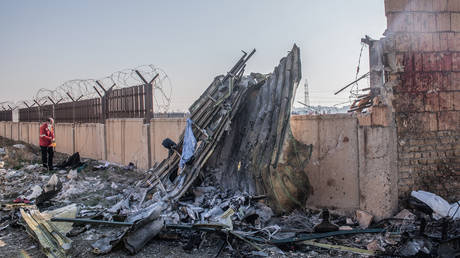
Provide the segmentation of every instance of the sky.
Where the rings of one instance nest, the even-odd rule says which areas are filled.
[[[134,1],[102,0],[56,1],[48,0],[0,0],[0,102],[32,99],[40,88],[54,89],[68,80],[86,78],[101,78],[123,69],[152,64],[164,70],[170,79],[172,89],[171,102],[171,111],[184,111],[209,85],[215,76],[226,73],[241,56],[241,50],[249,51],[255,48],[256,52],[247,65],[246,72],[269,73],[296,43],[300,47],[302,64],[302,81],[297,92],[297,100],[303,101],[303,80],[308,79],[311,105],[337,105],[348,100],[349,90],[334,97],[334,92],[354,80],[361,48],[361,38],[368,35],[375,39],[381,38],[386,26],[383,0],[250,0],[204,0]],[[368,71],[368,50],[365,46],[361,59],[360,74]],[[360,85],[365,88],[368,82],[364,80]]]

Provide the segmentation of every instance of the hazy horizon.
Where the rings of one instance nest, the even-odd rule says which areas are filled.
[[[335,105],[347,100],[348,90],[335,97],[334,91],[354,80],[361,46],[360,39],[366,35],[379,39],[387,26],[384,11],[384,1],[377,0],[329,1],[205,1],[86,1],[30,1],[0,1],[0,32],[2,36],[0,55],[0,101],[31,99],[39,88],[54,89],[65,81],[82,78],[101,78],[121,69],[130,68],[145,64],[153,64],[163,69],[168,75],[172,83],[172,102],[171,111],[184,111],[202,92],[217,74],[225,74],[241,54],[240,50],[258,49],[248,64],[246,73],[254,72],[269,73],[295,42],[300,47],[302,60],[302,81],[297,94],[297,100],[303,100],[303,80],[308,79],[310,90],[310,104],[315,105]],[[361,74],[368,71],[368,51],[365,47],[361,61]]]

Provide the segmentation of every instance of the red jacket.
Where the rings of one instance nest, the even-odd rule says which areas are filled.
[[[40,146],[47,147],[51,145],[54,138],[54,134],[50,129],[49,131],[48,126],[45,122],[44,124],[40,126],[40,133],[39,142]]]

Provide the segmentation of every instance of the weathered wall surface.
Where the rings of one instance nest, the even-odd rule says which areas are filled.
[[[399,183],[400,196],[405,197],[409,195],[410,191],[420,189],[436,193],[451,201],[460,199],[460,122],[460,0],[414,1],[386,0],[385,5],[388,26],[387,35],[385,39],[385,53],[389,62],[388,66],[392,68],[386,75],[389,84],[393,86],[393,103],[397,126]]]
[[[27,122],[28,128],[28,143],[31,144],[39,146],[39,132],[40,124],[37,122],[29,122],[28,124]],[[21,124],[23,124],[22,122]]]
[[[143,119],[125,119],[124,126],[124,135],[125,139],[124,141],[125,145],[124,158],[124,162],[121,164],[127,164],[130,162],[134,163],[136,166],[144,169],[148,169],[148,147],[147,126],[144,126]]]
[[[60,123],[55,125],[55,131],[56,147],[56,151],[68,154],[72,154],[74,153],[74,149],[73,124],[69,123]],[[38,136],[37,139],[39,139]]]
[[[185,119],[181,118],[155,118],[148,124],[144,124],[142,119],[110,119],[106,120],[106,124],[92,123],[59,123],[55,124],[56,151],[68,154],[79,152],[81,156],[101,160],[106,159],[111,162],[126,165],[131,162],[135,164],[138,168],[145,169],[149,167],[149,139],[148,135],[149,129],[151,134],[150,140],[151,148],[151,163],[162,160],[167,156],[167,152],[161,144],[167,136],[177,142],[185,127]],[[21,141],[38,146],[39,142],[39,128],[40,124],[35,122],[23,122],[19,123],[9,122],[0,122],[0,136]]]
[[[153,118],[150,123],[151,135],[151,142],[152,162],[159,162],[168,156],[168,152],[161,144],[165,138],[169,138],[178,143],[179,138],[183,131],[186,125],[186,118]]]
[[[122,164],[124,156],[124,148],[121,147],[124,146],[124,136],[123,138],[124,133],[122,130],[123,127],[121,119],[108,119],[105,124],[106,128],[106,134],[107,156],[107,160],[117,163]]]
[[[360,119],[358,132],[359,146],[359,180],[360,202],[360,209],[371,212],[377,218],[386,218],[394,215],[398,208],[398,175],[396,159],[397,159],[396,136],[396,131],[394,126],[382,126],[373,122],[371,118],[371,124],[362,124]],[[375,116],[373,111],[371,116]]]
[[[11,139],[12,139],[12,122],[5,122],[5,137]]]
[[[106,137],[107,143],[107,159],[110,161],[126,165],[130,162],[132,162],[138,167],[144,169],[148,169],[148,153],[147,128],[143,123],[143,119],[108,119],[106,122],[106,129],[107,133]]]
[[[352,211],[356,209],[361,209],[369,212],[379,219],[391,216],[397,211],[398,200],[396,154],[396,143],[395,128],[391,124],[387,110],[376,107],[371,109],[371,114],[363,115],[338,114],[332,115],[303,115],[291,117],[291,127],[294,137],[299,141],[306,144],[313,144],[313,150],[310,162],[305,169],[313,190],[306,205],[321,208],[325,207],[348,211]]]
[[[95,123],[80,123],[75,125],[75,152],[79,152],[81,157],[91,158],[99,160],[103,159],[104,153],[103,154],[104,148],[103,125]]]
[[[0,135],[1,137],[5,137],[6,135],[5,129],[6,125],[6,122],[0,121]]]
[[[19,140],[28,143],[29,141],[29,124],[24,123],[20,123],[19,126]]]
[[[313,191],[307,202],[307,205],[323,207],[355,209],[359,207],[359,183],[358,158],[357,119],[349,115],[345,114],[341,115],[314,115],[310,116],[304,115],[291,117],[291,127],[294,137],[301,142],[307,144],[313,144],[313,150],[311,159],[306,168],[311,186]]]
[[[19,130],[20,126],[19,128],[19,123],[17,122],[12,122],[11,125],[11,136],[13,140],[17,141],[21,140],[19,139],[20,137],[19,138],[20,135]]]

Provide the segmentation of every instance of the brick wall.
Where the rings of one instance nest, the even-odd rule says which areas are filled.
[[[393,92],[393,99],[392,103],[395,115],[398,139],[398,159],[399,181],[398,185],[400,197],[405,197],[413,190],[424,190],[434,192],[451,201],[460,199],[460,13],[460,0],[385,0],[385,9],[387,20],[387,29],[384,41],[385,59],[394,61],[391,69],[387,69],[386,75],[387,85],[391,85]]]

